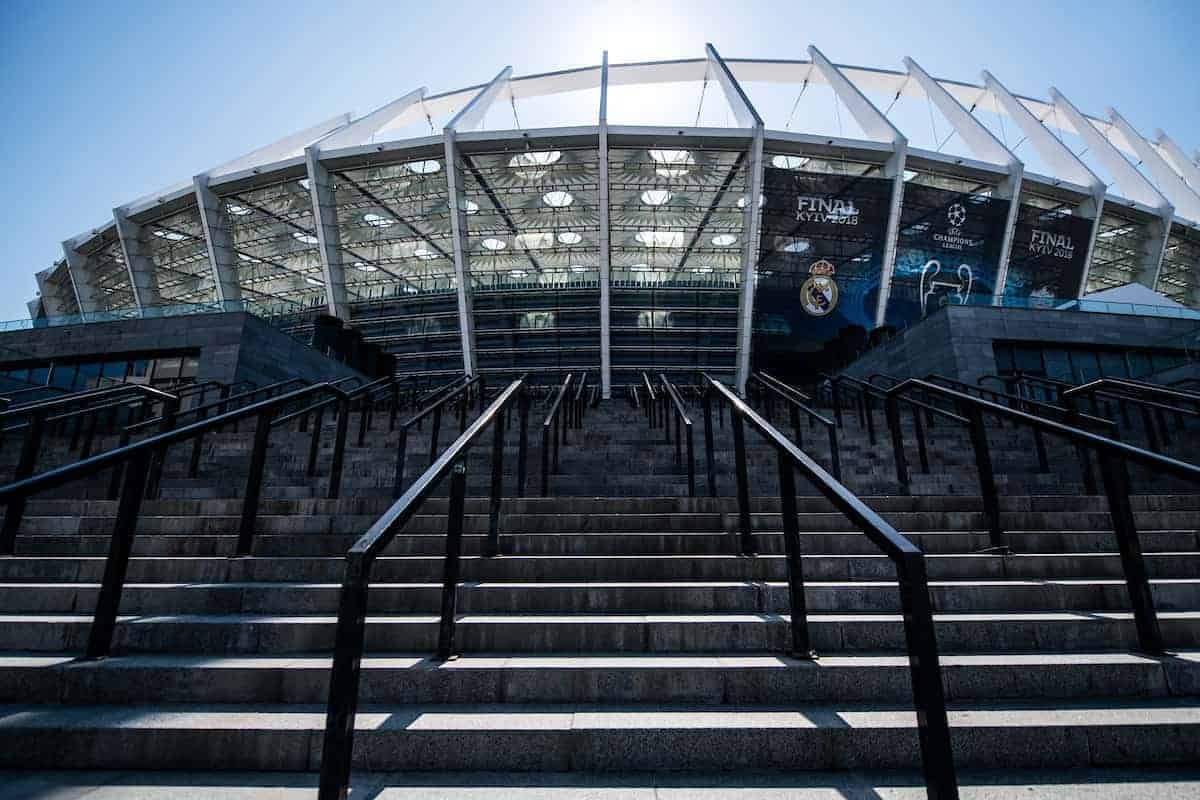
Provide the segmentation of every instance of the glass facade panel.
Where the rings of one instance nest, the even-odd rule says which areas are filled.
[[[1134,282],[1144,267],[1149,240],[1149,235],[1145,225],[1106,211],[1102,214],[1088,273],[1086,292],[1089,293]]]
[[[736,368],[737,324],[748,177],[745,151],[653,148],[616,148],[609,153],[612,288],[611,341],[613,384],[637,382],[640,371],[707,369],[727,375]]]
[[[596,149],[564,149],[458,154],[467,265],[473,299],[477,370],[511,376],[529,369],[532,379],[554,380],[550,373],[591,371],[596,381],[600,364],[598,156]]]
[[[400,295],[376,302],[351,303],[351,314],[354,327],[362,332],[365,340],[378,344],[395,357],[396,374],[428,373],[434,377],[449,377],[455,374],[462,374],[463,366],[456,293]]]
[[[313,218],[311,196],[305,179],[301,178],[223,195],[224,212],[218,216],[228,227],[237,258],[236,274],[244,299],[252,309],[264,313],[275,313],[283,306],[302,308],[323,305],[325,301],[323,270]]]
[[[211,302],[215,300],[214,282],[201,220],[197,208],[193,206],[169,216],[143,225],[142,238],[153,262],[158,289],[163,304],[196,303]]]
[[[419,294],[456,293],[446,174],[441,160],[430,158],[331,171],[331,181],[336,210],[339,243],[349,301],[377,301]]]
[[[1173,232],[1169,235],[1156,289],[1178,302],[1195,307],[1200,304],[1200,233],[1188,231],[1186,234],[1173,228]]]
[[[136,304],[130,283],[129,274],[122,249],[114,231],[109,231],[94,242],[93,248],[85,252],[87,260],[85,268],[92,281],[96,296],[97,310],[101,312],[109,312],[136,308]]]

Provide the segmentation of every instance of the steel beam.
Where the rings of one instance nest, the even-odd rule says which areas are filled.
[[[604,51],[602,56],[598,124],[599,246],[600,335],[601,379],[602,398],[610,399],[612,395],[611,354],[611,244],[610,221],[610,196],[607,107],[608,89],[608,52]]]
[[[144,238],[144,231],[142,226],[130,220],[123,208],[115,208],[112,213],[129,277],[135,304],[139,311],[161,306],[162,302],[159,292],[153,260],[148,253]]]
[[[482,122],[488,110],[497,97],[508,85],[512,72],[512,66],[506,66],[467,103],[450,121],[444,129],[443,134],[453,250],[464,373],[474,376],[476,368],[472,294],[467,262],[467,222],[463,199],[462,177],[458,165],[456,134],[461,130],[473,128]]]
[[[1086,290],[1087,277],[1098,232],[1107,189],[1105,183],[1064,144],[988,71],[984,70],[981,74],[985,89],[992,94],[1007,116],[1015,122],[1026,138],[1058,178],[1086,187],[1092,199],[1075,207],[1075,213],[1084,218],[1089,218],[1093,220],[1088,242],[1084,269],[1076,297],[1081,297]]]
[[[239,260],[230,233],[230,225],[225,205],[209,185],[210,178],[206,173],[194,177],[193,182],[213,279],[216,302],[222,304],[239,302],[242,298],[238,275]]]
[[[735,383],[737,392],[744,396],[750,369],[753,334],[753,317],[759,243],[761,232],[761,208],[757,200],[763,193],[763,168],[765,128],[761,117],[713,45],[709,42],[706,46],[707,72],[719,85],[727,102],[740,126],[751,129],[752,137],[744,167],[746,177],[746,201],[743,207],[743,233],[741,251],[742,272],[738,311],[738,329]]]
[[[50,317],[59,317],[69,315],[70,307],[65,304],[60,294],[62,290],[61,284],[53,284],[50,279],[58,267],[56,266],[35,273],[42,308],[45,314]],[[64,270],[69,278],[69,272],[64,265]],[[72,287],[72,297],[74,300],[74,291]]]
[[[90,272],[88,268],[88,257],[76,249],[79,239],[71,239],[63,242],[62,247],[69,275],[76,294],[76,299],[81,315],[93,314],[99,311],[99,295],[98,290],[91,278]],[[86,234],[82,239],[91,238]]]
[[[399,118],[409,109],[422,103],[428,91],[426,87],[420,87],[392,101],[343,127],[339,128],[322,139],[315,146],[321,151],[329,151],[368,143],[375,134]]]
[[[996,187],[997,197],[1010,199],[1002,241],[993,298],[994,306],[1001,303],[1020,204],[1020,192],[1024,169],[1022,161],[998,139],[954,97],[911,58],[905,57],[903,62],[910,76],[915,79],[930,101],[934,104],[975,156],[983,160],[1004,167],[1008,177]]]
[[[330,174],[321,162],[319,145],[311,145],[305,149],[305,159],[319,252],[321,258],[328,313],[344,321],[350,320],[343,259],[340,243],[340,234],[337,224],[336,207]]]
[[[1183,177],[1175,170],[1152,144],[1143,137],[1114,109],[1110,107],[1106,110],[1114,127],[1128,143],[1142,164],[1156,183],[1159,191],[1181,216],[1194,221],[1200,221],[1200,195],[1187,184]]]
[[[1149,239],[1143,263],[1137,277],[1138,282],[1153,289],[1156,285],[1174,211],[1173,206],[1070,101],[1053,86],[1048,91],[1055,108],[1064,115],[1087,146],[1113,177],[1126,198],[1150,207],[1160,219],[1147,225]]]
[[[890,144],[893,152],[884,166],[884,175],[893,179],[893,185],[886,236],[878,302],[875,317],[876,326],[882,326],[885,320],[891,280],[894,270],[902,204],[907,147],[908,141],[877,107],[831,62],[814,46],[809,46],[808,51],[813,63],[865,133],[874,140]]]
[[[1163,156],[1194,191],[1200,192],[1200,164],[1189,159],[1183,151],[1162,129],[1156,131],[1155,145]]]

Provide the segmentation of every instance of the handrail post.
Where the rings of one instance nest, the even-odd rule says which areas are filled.
[[[862,413],[864,417],[868,434],[869,443],[873,446],[877,444],[875,427],[870,395],[868,391],[860,388],[861,404]]]
[[[793,465],[784,452],[780,449],[777,453],[783,531],[788,573],[789,607],[791,619],[791,656],[812,661],[816,656],[811,644],[809,634],[799,527],[797,517],[796,491]]]
[[[1039,473],[1049,473],[1050,469],[1045,441],[1041,430],[1035,427],[1034,432],[1034,443],[1039,465]]]
[[[486,557],[494,557],[500,554],[501,504],[502,500],[505,433],[505,414],[497,414],[494,423],[493,443],[491,457],[491,483],[489,495],[489,526],[485,552]]]
[[[440,404],[435,407],[433,415],[433,420],[431,424],[429,458],[430,465],[436,460],[438,449],[438,443],[441,425],[442,409],[443,406]]]
[[[1149,654],[1160,655],[1165,651],[1134,517],[1129,500],[1128,474],[1124,460],[1099,450],[1098,457],[1101,474],[1134,616],[1138,639],[1139,649]]]
[[[712,411],[712,389],[706,386],[703,391],[703,406],[705,421],[705,428],[704,432],[706,468],[709,497],[715,498],[717,495],[715,457],[714,452],[714,437]]]
[[[739,551],[742,556],[753,555],[754,549],[749,502],[749,493],[743,415],[739,409],[731,407],[731,424],[734,438],[740,535]]]
[[[843,419],[838,381],[833,378],[829,378],[831,403],[833,409],[837,427],[843,427]]]
[[[358,430],[357,435],[357,446],[362,447],[365,442],[365,436],[371,424],[371,412],[372,402],[366,393],[364,393],[360,404],[360,413]]]
[[[900,486],[900,495],[911,495],[911,488],[906,455],[904,447],[903,433],[899,418],[898,398],[896,394],[890,393],[886,397],[884,404],[893,447],[893,454],[896,471],[897,480]],[[918,438],[920,441],[920,433],[918,429]],[[921,444],[923,450],[923,440]]]
[[[1001,550],[1008,550],[1000,519],[999,500],[990,455],[989,445],[980,407],[971,403],[966,412],[969,422],[970,437],[975,456],[985,514],[988,519],[990,541],[992,547]]]
[[[687,467],[689,494],[690,497],[696,497],[696,492],[694,442],[694,430],[690,419],[689,423],[686,427],[687,435]]]
[[[549,492],[550,445],[550,438],[552,435],[552,427],[544,423],[542,426],[541,449],[541,496],[546,497]]]
[[[151,499],[158,496],[161,479],[166,460],[167,450],[165,446],[158,449],[151,459],[151,466],[146,488],[146,496]],[[177,420],[179,402],[177,397],[163,400],[162,415],[162,422],[159,428],[159,432],[166,432],[174,428]]]
[[[394,471],[393,490],[393,496],[398,497],[403,489],[407,445],[409,433],[409,425],[403,425],[400,430]]]
[[[316,465],[319,453],[320,442],[320,438],[323,426],[324,410],[325,406],[321,406],[315,410],[313,417],[313,421],[307,462],[306,467],[306,476],[311,477],[316,476]]]
[[[370,562],[363,557],[347,556],[345,575],[341,591],[322,752],[320,777],[319,800],[345,800],[349,787],[354,730],[358,701],[362,654],[364,646]]]
[[[896,561],[912,687],[917,716],[923,775],[929,800],[958,800],[958,790],[933,617],[933,609],[929,594],[924,555],[920,552],[907,554]]]
[[[930,470],[929,463],[926,436],[926,427],[923,417],[932,418],[932,413],[927,410],[923,410],[918,406],[912,405],[914,428],[917,441],[919,460],[922,472],[927,474]]]
[[[443,572],[443,584],[438,644],[436,656],[439,661],[445,661],[455,654],[455,644],[457,605],[457,592],[460,574],[466,483],[466,468],[459,462],[452,471],[447,526],[446,553]]]
[[[828,426],[828,435],[831,458],[832,476],[840,482],[841,480],[841,467],[837,428],[836,423]]]
[[[128,565],[150,466],[151,454],[144,450],[135,454],[128,462],[125,472],[124,485],[118,506],[103,577],[89,634],[85,657],[91,659],[103,658],[109,654],[113,637]]]
[[[524,497],[526,484],[529,418],[531,403],[528,393],[523,385],[518,401],[519,411],[519,435],[517,481],[517,497]]]
[[[337,407],[337,416],[335,436],[327,495],[328,499],[335,499],[340,496],[347,432],[349,421],[351,400],[348,395],[340,395]]]
[[[13,481],[25,479],[33,474],[41,444],[46,415],[44,410],[39,409],[30,413],[21,451],[16,469],[13,476]],[[15,548],[16,536],[22,520],[27,501],[26,497],[12,499],[6,506],[2,528],[0,528],[0,555],[13,555]]]
[[[244,496],[236,555],[241,556],[250,556],[254,536],[271,423],[272,411],[264,408],[257,416],[253,447]]]

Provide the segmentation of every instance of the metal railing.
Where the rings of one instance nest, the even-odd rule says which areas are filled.
[[[1171,437],[1166,418],[1167,413],[1173,416],[1178,430],[1185,429],[1185,417],[1200,418],[1200,394],[1142,382],[1115,378],[1103,378],[1062,390],[1058,399],[1069,408],[1075,408],[1078,401],[1087,399],[1095,411],[1098,396],[1117,402],[1124,421],[1128,424],[1127,403],[1135,405],[1140,409],[1142,417],[1142,427],[1151,450],[1161,453],[1163,446],[1171,445]],[[1181,403],[1192,407],[1180,407]]]
[[[568,373],[554,396],[549,409],[541,425],[541,496],[549,495],[549,477],[552,470],[556,474],[559,469],[559,445],[567,443],[567,428],[561,412],[565,399],[573,380],[573,373]]]
[[[737,434],[747,423],[777,449],[779,485],[790,598],[792,652],[800,657],[813,658],[807,623],[794,473],[798,468],[812,485],[894,562],[898,578],[904,626],[917,719],[923,773],[929,797],[944,800],[958,796],[944,692],[930,598],[925,557],[922,551],[895,529],[719,381],[706,376],[710,395],[730,407],[739,467],[738,499],[741,522],[742,553],[749,555],[752,550],[748,491],[745,486],[745,437]],[[711,430],[711,415],[706,413],[707,425]]]
[[[639,390],[644,389],[644,409],[649,427],[652,429],[658,426],[658,396],[647,373],[643,371],[641,374],[642,384]]]
[[[442,660],[455,653],[456,614],[466,488],[466,470],[462,462],[470,448],[491,425],[494,431],[491,458],[490,510],[487,551],[497,555],[500,550],[500,510],[503,493],[504,425],[506,409],[523,395],[524,380],[512,382],[425,471],[347,552],[339,608],[322,755],[319,795],[320,800],[341,800],[348,793],[366,621],[369,582],[373,563],[413,517],[443,478],[451,477],[445,564],[437,655]],[[519,458],[523,459],[527,448],[522,445]],[[522,403],[525,415],[529,404]]]
[[[588,373],[584,372],[577,383],[573,397],[570,404],[569,413],[570,415],[569,426],[576,429],[582,429],[584,417],[588,403],[588,399],[586,393],[588,386]]]
[[[48,400],[0,413],[0,426],[7,419],[24,419],[21,423],[4,429],[3,434],[15,430],[24,430],[20,452],[12,480],[17,482],[34,474],[45,434],[52,424],[66,425],[70,419],[76,422],[69,449],[75,448],[86,417],[90,419],[86,433],[84,458],[90,452],[98,414],[131,401],[138,403],[145,409],[152,403],[161,403],[163,408],[162,419],[172,423],[179,404],[177,396],[146,386],[130,384],[123,386],[91,391],[83,399],[78,395]],[[77,404],[81,400],[101,400],[100,405],[91,405],[51,416],[53,411]]]
[[[668,379],[665,373],[660,372],[659,376],[664,405],[663,414],[663,425],[666,436],[666,443],[670,443],[671,433],[671,417],[673,416],[675,424],[675,464],[680,467],[684,466],[683,441],[686,436],[686,464],[689,496],[694,497],[696,493],[693,423],[687,412],[678,390]]]
[[[889,408],[895,410],[894,399],[901,392],[917,387],[942,395],[966,408],[974,428],[981,425],[980,418],[984,412],[1002,415],[1015,423],[1040,429],[1045,433],[1065,438],[1096,453],[1133,610],[1140,648],[1148,653],[1161,654],[1163,645],[1138,535],[1129,498],[1130,489],[1127,465],[1133,463],[1157,474],[1164,474],[1200,485],[1200,466],[1177,460],[1110,438],[917,379],[908,379],[889,390]],[[998,495],[985,439],[982,448],[974,435],[972,440],[981,477],[981,487],[993,544],[1007,549],[1000,517]],[[893,439],[897,473],[902,485],[907,487],[906,461],[902,441],[894,434]]]
[[[841,481],[841,469],[838,436],[836,423],[813,409],[798,398],[808,396],[765,373],[755,372],[750,375],[750,384],[760,388],[763,396],[767,419],[773,422],[773,398],[778,397],[788,409],[795,442],[800,448],[805,447],[800,415],[802,411],[807,416],[810,426],[818,422],[826,429],[830,454],[831,471],[835,479]]]
[[[400,431],[393,477],[393,495],[399,496],[404,486],[408,444],[411,429],[421,429],[424,419],[431,417],[429,463],[433,463],[437,456],[444,409],[457,401],[460,433],[466,430],[468,405],[475,391],[478,395],[479,406],[482,412],[486,385],[484,379],[480,376],[457,379],[450,384],[439,388],[431,401],[399,426]],[[524,483],[523,478],[520,482],[522,489]]]
[[[87,658],[102,658],[110,652],[129,560],[136,534],[142,500],[146,496],[153,458],[168,447],[238,418],[255,417],[262,435],[256,434],[245,487],[237,549],[237,555],[249,555],[252,547],[263,476],[270,423],[276,412],[321,390],[322,385],[301,389],[214,417],[161,433],[135,443],[104,452],[59,468],[38,474],[0,487],[0,504],[6,504],[4,528],[0,538],[0,555],[13,555],[16,538],[27,501],[33,495],[106,470],[124,466],[124,480],[86,650]]]

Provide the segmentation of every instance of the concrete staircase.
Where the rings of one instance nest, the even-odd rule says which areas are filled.
[[[617,400],[602,403],[563,447],[549,497],[505,500],[503,556],[482,559],[488,447],[472,452],[458,638],[463,656],[434,663],[447,500],[432,499],[374,567],[355,751],[357,771],[595,772],[769,770],[913,770],[920,764],[895,573],[889,560],[800,479],[799,520],[815,662],[792,659],[774,452],[748,431],[756,557],[736,556],[737,511],[728,420],[717,432],[718,497],[686,497],[686,475],[638,411]],[[16,557],[0,558],[0,768],[310,771],[318,768],[343,554],[389,504],[395,435],[376,432],[366,446],[348,448],[343,498],[324,500],[323,480],[304,476],[308,435],[279,430],[272,449],[253,556],[233,559],[249,434],[210,436],[200,479],[186,478],[187,451],[169,454],[161,498],[145,502],[111,659],[80,662],[115,514],[99,480],[30,502]],[[1194,765],[1200,760],[1200,495],[1140,494],[1133,502],[1170,657],[1139,655],[1105,500],[1082,494],[1073,450],[1052,443],[1053,474],[1039,475],[1028,435],[1007,427],[990,432],[1003,483],[1002,516],[1015,556],[979,554],[989,543],[966,436],[943,425],[933,431],[930,474],[914,476],[915,497],[896,497],[890,448],[880,414],[876,448],[848,415],[841,457],[847,484],[929,555],[929,572],[959,768],[1016,770]],[[536,412],[531,417],[528,496],[537,493],[540,464]],[[706,494],[702,413],[694,407],[698,495]],[[410,442],[410,480],[424,462],[429,428]],[[828,465],[826,441],[817,428],[805,441],[816,460]],[[515,432],[510,429],[507,486],[513,487]]]

